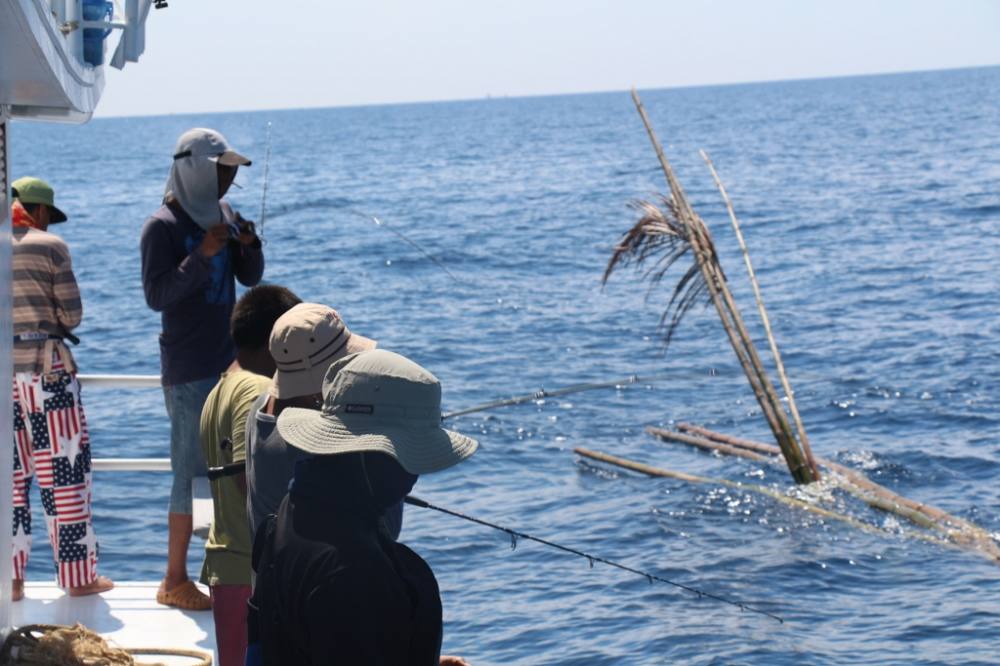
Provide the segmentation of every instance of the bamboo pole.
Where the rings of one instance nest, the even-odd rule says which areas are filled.
[[[661,165],[679,213],[679,217],[687,232],[695,258],[726,333],[755,395],[780,446],[793,478],[798,483],[809,483],[819,479],[818,474],[809,463],[793,434],[777,394],[766,373],[725,280],[718,270],[717,258],[708,249],[713,247],[707,228],[691,207],[675,174],[666,157],[636,90],[632,89],[632,97]]]
[[[750,359],[751,365],[758,376],[766,401],[775,416],[769,423],[782,451],[793,477],[797,483],[808,483],[819,480],[819,474],[811,465],[795,438],[779,397],[765,369],[739,310],[728,286],[723,282],[720,289],[724,302],[731,314],[736,329]]]
[[[860,472],[823,457],[817,459],[820,464],[840,475],[859,488],[880,494],[893,501],[912,510],[921,512],[934,521],[956,522],[960,520],[935,507],[914,501],[897,494],[885,487],[872,481]],[[683,432],[692,433],[722,443],[737,449],[743,448],[760,453],[780,454],[780,449],[771,445],[735,437],[690,424],[680,423],[677,428]]]
[[[701,449],[772,464],[779,459],[773,455],[769,456],[747,449],[698,436],[688,435],[654,427],[647,427],[647,432],[665,441],[678,442]],[[899,515],[924,528],[938,528],[936,521],[924,514],[886,494],[866,492],[860,487],[839,485],[875,508]],[[780,449],[775,448],[775,453],[780,456]],[[870,486],[879,487],[870,482]]]
[[[593,451],[580,447],[576,447],[573,452],[584,457],[645,474],[649,476],[675,479],[695,483],[712,483],[717,482],[724,485],[732,482],[691,475],[686,473],[651,466],[600,452]]]
[[[650,426],[646,428],[646,432],[664,440],[676,441],[709,451],[717,452],[726,455],[748,459],[769,464],[775,461],[774,456],[766,455],[748,450],[744,448],[713,441],[705,438],[690,435]]]
[[[656,467],[605,453],[578,447],[572,451],[582,457],[650,476],[675,479],[695,483],[721,485],[766,496],[783,504],[830,519],[839,521],[866,532],[887,535],[895,535],[895,533],[838,512],[814,505],[771,488],[755,484],[749,484],[723,479],[697,476]],[[954,545],[949,542],[934,536],[918,533],[909,533],[908,536],[944,545]]]
[[[844,523],[866,532],[886,536],[896,536],[897,533],[838,512],[822,508],[796,498],[790,497],[774,489],[754,484],[746,484],[725,479],[702,477],[660,468],[604,453],[577,447],[573,452],[582,457],[653,477],[669,478],[696,483],[716,484],[764,495],[792,507]],[[987,557],[996,563],[1000,563],[1000,558],[994,545],[993,549],[983,548],[981,543],[958,541],[952,538],[943,538],[923,531],[901,531],[903,536],[946,547],[970,550]]]
[[[671,197],[678,208],[680,221],[684,225],[693,254],[723,327],[766,418],[780,441],[780,428],[777,424],[777,417],[763,387],[758,369],[754,367],[745,349],[745,343],[731,320],[731,314],[723,300],[721,292],[725,282],[715,269],[715,257],[707,250],[712,245],[706,242],[707,228],[704,234],[700,233],[704,226],[691,207],[657,137],[637,91],[633,88],[632,97],[657,156],[671,192]]]
[[[764,453],[772,455],[780,455],[780,449],[773,445],[728,435],[699,426],[683,422],[677,424],[678,430],[702,436],[706,438],[729,444],[736,447],[749,449],[760,453]]]
[[[690,206],[657,137],[636,90],[632,89],[632,97],[657,156],[671,192],[671,197],[678,207],[680,221],[684,225],[693,255],[708,289],[710,297],[718,313],[720,320],[754,393],[765,412],[765,416],[771,424],[774,417],[769,405],[765,406],[761,397],[763,390],[756,373],[753,369],[734,328],[719,293],[721,278],[711,269],[712,258],[703,243],[702,235],[697,232],[698,220]]]
[[[920,526],[941,532],[951,541],[957,544],[974,548],[1000,562],[1000,548],[988,531],[975,524],[952,515],[938,508],[906,498],[883,486],[872,481],[859,471],[821,457],[816,462],[827,468],[844,482],[838,485],[875,508],[898,515]],[[687,423],[679,423],[678,428],[687,433],[693,433],[700,436],[691,439],[713,440],[725,446],[757,454],[766,453],[780,456],[780,449],[769,444],[738,438]],[[703,445],[699,447],[726,453],[728,449],[714,449],[710,446]],[[651,428],[651,433],[662,438],[659,429]],[[674,441],[689,442],[678,438],[669,438]]]
[[[759,285],[749,254],[732,202],[708,154],[703,149],[699,152],[708,167],[724,201],[734,230],[741,249],[758,308],[775,362],[777,372],[789,404],[789,408],[796,427],[800,444],[807,460],[818,479],[819,475],[809,441],[795,399],[771,326]]]

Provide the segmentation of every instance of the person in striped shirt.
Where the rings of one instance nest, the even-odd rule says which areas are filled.
[[[13,402],[14,406],[13,588],[12,597],[15,601],[23,598],[25,570],[31,545],[31,514],[28,496],[32,478],[38,481],[48,531],[53,548],[57,583],[75,597],[111,590],[113,581],[97,574],[97,543],[91,520],[91,464],[90,443],[73,357],[64,342],[82,319],[82,305],[66,242],[47,230],[49,225],[66,221],[66,215],[54,205],[54,190],[43,180],[27,177],[13,182],[12,229],[12,278],[14,350]]]

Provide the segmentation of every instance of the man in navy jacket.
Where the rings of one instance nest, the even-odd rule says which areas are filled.
[[[220,132],[197,128],[185,132],[178,141],[162,207],[145,222],[141,238],[142,278],[147,305],[162,315],[160,342],[161,374],[167,412],[171,422],[171,463],[173,479],[168,520],[168,567],[157,596],[159,603],[194,610],[208,610],[211,602],[188,578],[186,556],[193,526],[191,478],[205,473],[205,464],[199,442],[199,420],[205,398],[236,354],[228,328],[235,299],[235,280],[248,287],[257,284],[263,275],[264,257],[252,223],[245,220],[222,199],[232,183],[239,167],[252,162],[233,150]]]

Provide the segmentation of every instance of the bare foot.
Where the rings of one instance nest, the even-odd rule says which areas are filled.
[[[24,579],[12,579],[12,601],[18,601],[24,598]]]
[[[114,588],[114,584],[112,580],[104,576],[98,576],[93,582],[87,585],[69,588],[69,595],[75,597],[97,594],[109,591]]]

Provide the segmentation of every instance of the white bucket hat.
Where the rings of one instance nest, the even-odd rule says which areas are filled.
[[[444,470],[471,456],[479,446],[476,440],[441,427],[441,385],[433,374],[403,356],[384,350],[374,350],[353,355],[330,367],[323,384],[323,406],[321,411],[290,407],[283,410],[277,421],[278,432],[289,445],[311,454],[330,455],[358,452],[380,452],[394,457],[407,472],[419,475]]]
[[[327,370],[331,364],[349,354],[374,349],[377,344],[374,340],[352,333],[346,326],[336,310],[324,305],[313,303],[300,303],[291,308],[274,323],[269,341],[269,351],[276,364],[276,370],[270,390],[271,395],[283,399],[320,393]]]

